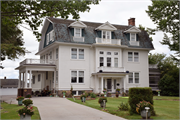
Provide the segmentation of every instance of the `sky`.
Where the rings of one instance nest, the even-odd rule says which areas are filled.
[[[153,3],[149,0],[101,0],[99,4],[97,5],[90,5],[91,10],[88,12],[80,13],[80,21],[84,21],[105,23],[107,21],[112,24],[124,25],[128,25],[128,19],[131,18],[135,18],[135,24],[137,28],[140,24],[145,27],[151,28],[155,28],[156,26],[152,21],[145,11],[148,10],[148,6],[152,4]],[[27,50],[31,52],[32,53],[26,53],[26,55],[24,56],[19,57],[19,59],[11,60],[6,59],[5,61],[1,61],[2,65],[6,68],[0,70],[0,79],[2,79],[6,76],[7,79],[18,79],[19,75],[19,71],[14,69],[19,66],[19,63],[27,58],[39,59],[40,57],[34,54],[38,52],[38,49],[39,43],[36,39],[32,32],[22,27],[19,28],[23,31],[24,46]],[[155,33],[157,34],[152,36],[153,40],[153,43],[155,50],[150,51],[150,53],[164,53],[168,56],[173,53],[168,48],[168,46],[159,44],[161,40],[162,41],[164,35],[163,32],[157,32]],[[41,31],[42,27],[41,25],[38,30]],[[72,19],[72,16],[70,16],[69,19]]]

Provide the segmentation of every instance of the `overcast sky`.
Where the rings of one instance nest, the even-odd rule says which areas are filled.
[[[151,28],[155,28],[156,26],[149,17],[145,11],[149,8],[147,7],[152,4],[150,0],[103,0],[101,1],[100,1],[99,5],[92,5],[90,6],[91,8],[90,12],[88,12],[80,13],[80,20],[82,21],[99,22],[104,23],[107,21],[111,23],[111,24],[128,25],[128,19],[134,17],[135,19],[135,23],[137,27],[141,24],[143,26]],[[23,34],[24,42],[25,42],[24,47],[29,51],[31,51],[31,53],[27,53],[24,57],[19,57],[19,59],[15,59],[14,61],[10,60],[8,60],[2,61],[2,65],[6,68],[0,70],[0,79],[4,78],[5,75],[8,79],[14,78],[18,79],[19,74],[18,70],[15,70],[16,67],[18,67],[20,62],[27,58],[39,59],[40,57],[34,54],[38,52],[38,47],[39,43],[36,39],[32,32],[28,30],[21,27],[19,29],[23,30]],[[158,42],[163,39],[163,33],[161,32],[157,32],[156,35],[152,36],[153,38],[153,44],[155,48],[156,49],[149,52],[154,53],[163,53],[167,54],[168,57],[170,53],[173,53],[168,50],[168,46],[162,45]],[[41,31],[42,27],[43,26],[39,27],[39,31]],[[69,19],[72,19],[71,15]]]

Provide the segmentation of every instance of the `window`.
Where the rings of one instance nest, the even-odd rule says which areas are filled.
[[[100,67],[103,66],[104,66],[104,58],[102,57],[100,57]]]
[[[118,52],[114,52],[114,55],[118,55]]]
[[[102,51],[100,51],[100,54],[104,54],[104,52]]]
[[[114,79],[114,89],[116,89],[116,79]]]
[[[139,73],[137,72],[132,72],[134,73],[129,73],[129,83],[135,83],[139,83]],[[134,81],[135,82],[133,82],[133,81]]]
[[[139,61],[139,53],[137,52],[128,52],[128,61],[137,62]]]
[[[46,63],[48,63],[48,54],[46,54]]]
[[[102,38],[105,39],[111,39],[111,31],[102,31]]]
[[[77,59],[77,49],[73,48],[71,50],[71,58],[73,59]]]
[[[50,59],[52,59],[52,50],[50,53]]]
[[[40,82],[40,73],[38,76],[38,82]]]
[[[33,76],[33,84],[35,84],[35,76]]]
[[[49,43],[49,34],[47,34],[46,37],[46,45],[50,44]]]
[[[58,83],[58,71],[56,71],[56,83]]]
[[[139,57],[138,52],[134,52],[134,62],[138,62],[139,61]]]
[[[78,95],[82,95],[83,93],[83,91],[78,91]]]
[[[131,41],[136,41],[136,34],[135,33],[131,33]]]
[[[84,49],[82,49],[72,48],[71,51],[71,59],[84,59]]]
[[[72,91],[72,94],[75,95],[76,95],[76,91]]]
[[[81,37],[81,28],[75,28],[75,35],[74,33],[75,37]]]
[[[111,58],[109,57],[107,57],[107,67],[111,67]]]
[[[79,83],[83,83],[84,81],[84,71],[79,71]]]
[[[56,59],[58,59],[58,47],[56,50]]]
[[[46,71],[46,81],[48,78],[48,71]]]
[[[79,49],[79,59],[84,59],[84,49]]]
[[[84,71],[71,71],[71,83],[84,83]]]
[[[76,83],[77,81],[77,71],[71,71],[71,83]]]
[[[133,83],[133,73],[129,73],[129,83]]]
[[[52,83],[54,83],[54,72],[52,72]]]
[[[53,29],[52,32],[51,30],[48,34],[47,32],[46,39],[46,45],[48,45],[50,41],[54,41],[54,36],[55,34]]]
[[[114,67],[118,67],[118,58],[114,58]]]
[[[139,73],[135,73],[135,83],[139,83]]]
[[[111,52],[107,52],[107,55],[111,55]]]
[[[128,61],[133,61],[133,56],[132,52],[128,52]]]

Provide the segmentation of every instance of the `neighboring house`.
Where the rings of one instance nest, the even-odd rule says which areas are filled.
[[[4,79],[0,79],[0,86],[1,84],[0,92],[1,90],[0,95],[17,95],[18,81],[18,79],[6,79],[6,76]]]
[[[160,82],[160,77],[161,73],[157,66],[157,64],[149,64],[149,87],[151,87],[153,91],[159,90],[158,85],[159,80]]]
[[[20,78],[18,79],[26,81],[24,86],[19,84],[19,95],[26,94],[22,91],[25,90],[27,94],[27,92],[46,89],[47,90],[53,90],[59,91],[59,94],[63,90],[70,90],[71,86],[73,87],[73,92],[76,96],[82,94],[82,91],[93,91],[96,93],[102,92],[105,87],[110,92],[114,92],[118,88],[125,92],[129,90],[129,88],[134,87],[149,87],[149,72],[148,55],[149,51],[154,49],[153,45],[146,31],[141,30],[135,26],[135,18],[128,19],[129,25],[119,25],[111,24],[108,22],[102,23],[88,22],[82,21],[66,20],[55,18],[50,17],[45,20],[41,33],[42,34],[40,43],[39,44],[39,50],[35,55],[40,55],[40,59],[27,59],[21,62],[19,67],[15,70],[19,70]],[[28,82],[31,84],[27,87],[26,83],[28,78],[33,80]]]

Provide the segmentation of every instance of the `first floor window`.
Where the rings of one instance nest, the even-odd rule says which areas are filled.
[[[133,73],[129,73],[129,83],[133,83]]]
[[[135,73],[135,83],[139,83],[139,73]]]
[[[38,76],[38,83],[40,80],[40,73]]]
[[[109,57],[107,57],[107,67],[111,67],[111,58]]]
[[[77,71],[71,71],[71,83],[77,83]]]
[[[84,81],[84,71],[79,71],[79,83],[83,83]]]
[[[72,94],[75,95],[76,95],[76,91],[72,91]]]
[[[35,76],[33,76],[33,84],[35,84]]]
[[[52,72],[52,83],[54,83],[54,72]]]
[[[114,67],[118,67],[118,58],[114,58]]]
[[[103,66],[104,66],[104,58],[102,57],[100,57],[100,67]]]
[[[71,51],[71,58],[73,59],[77,59],[77,49],[76,48],[72,48]]]
[[[114,79],[114,89],[116,89],[116,79]]]

